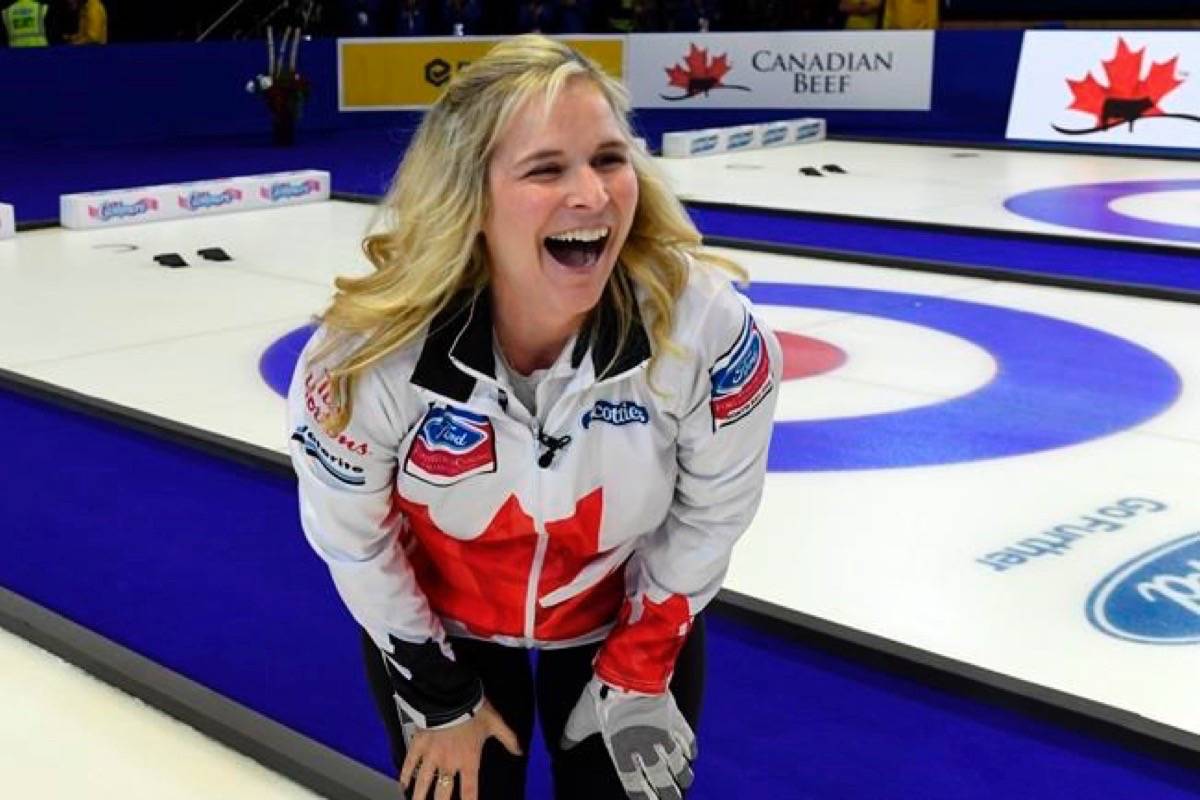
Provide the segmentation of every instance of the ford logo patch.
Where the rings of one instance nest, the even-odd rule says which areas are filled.
[[[1200,532],[1163,545],[1130,561],[1109,575],[1089,596],[1087,610],[1090,622],[1105,633],[1125,640],[1153,644],[1184,644],[1200,642]]]

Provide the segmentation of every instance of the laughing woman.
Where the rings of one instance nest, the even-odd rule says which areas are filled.
[[[303,527],[362,631],[369,678],[387,729],[402,786],[415,798],[513,800],[524,796],[527,754],[536,709],[551,757],[556,798],[680,798],[691,782],[704,671],[703,609],[720,588],[734,542],[749,524],[760,499],[781,361],[775,337],[729,283],[736,266],[700,251],[700,237],[630,133],[627,94],[595,64],[561,43],[530,34],[502,43],[461,73],[425,116],[384,203],[387,228],[364,242],[375,273],[344,279],[297,369],[289,398],[292,460],[298,473]]]

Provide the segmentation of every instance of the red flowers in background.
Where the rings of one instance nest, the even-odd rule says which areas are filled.
[[[297,66],[299,46],[303,34],[298,26],[285,28],[277,53],[271,26],[267,28],[268,71],[257,75],[245,85],[248,92],[262,95],[266,105],[272,116],[276,144],[291,144],[294,139],[294,127],[310,94],[310,84],[307,78],[299,73]]]

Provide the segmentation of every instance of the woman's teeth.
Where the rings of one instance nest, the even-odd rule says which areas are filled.
[[[589,267],[595,264],[606,245],[610,230],[607,226],[598,228],[584,228],[567,231],[549,236],[544,241],[544,246],[553,258],[563,265],[570,267]]]
[[[567,231],[552,235],[548,238],[558,241],[569,241],[592,242],[607,236],[609,231],[608,227],[601,227],[599,228],[584,228]]]

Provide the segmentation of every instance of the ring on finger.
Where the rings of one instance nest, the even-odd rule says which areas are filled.
[[[454,785],[454,774],[450,773],[443,773],[438,775],[437,780],[437,785],[441,787]]]

